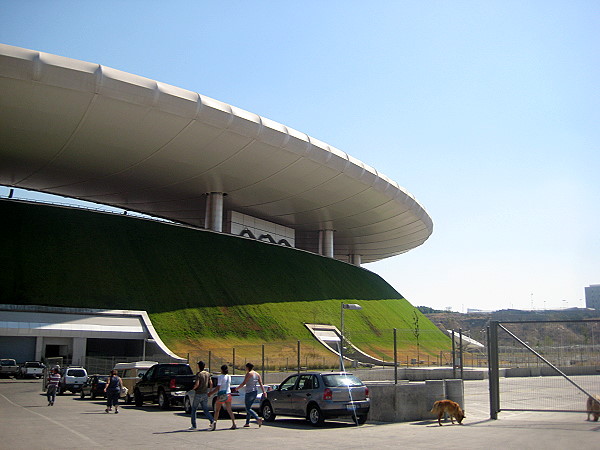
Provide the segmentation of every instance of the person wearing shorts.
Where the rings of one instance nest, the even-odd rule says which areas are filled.
[[[223,406],[225,407],[232,421],[232,426],[229,428],[233,430],[237,428],[233,412],[231,408],[231,387],[230,389],[231,378],[228,372],[228,365],[221,365],[221,374],[218,376],[217,385],[209,394],[210,395],[216,393],[217,397],[215,409],[214,420],[211,426],[210,431],[215,431],[217,423],[219,417],[220,411]]]

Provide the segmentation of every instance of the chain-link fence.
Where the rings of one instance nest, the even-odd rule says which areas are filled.
[[[522,411],[542,411],[585,412],[588,397],[600,393],[600,356],[598,349],[596,329],[600,323],[598,320],[568,320],[558,321],[491,322],[490,327],[490,401],[492,418],[496,418],[498,412],[503,410]],[[516,382],[514,377],[525,377],[526,382]]]

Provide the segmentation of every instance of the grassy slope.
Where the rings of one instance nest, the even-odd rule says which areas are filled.
[[[378,342],[378,329],[411,328],[414,308],[384,280],[372,272],[320,256],[245,239],[119,216],[0,200],[3,231],[0,235],[1,248],[0,299],[2,303],[147,310],[162,338],[170,345],[180,346],[182,341],[228,337],[250,341],[280,341],[310,338],[302,322],[339,323],[340,300],[360,303],[365,309],[346,314],[348,329],[359,330],[369,337],[366,341]],[[447,344],[447,338],[427,319],[419,313],[421,330],[431,330],[422,337],[434,346]]]

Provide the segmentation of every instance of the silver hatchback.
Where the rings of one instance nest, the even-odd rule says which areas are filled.
[[[369,392],[367,387],[355,376],[349,373],[336,372],[306,372],[289,376],[277,388],[267,393],[261,404],[261,412],[265,421],[273,421],[277,415],[305,417],[313,426],[321,426],[326,418],[351,417],[358,425],[366,422],[370,406]]]

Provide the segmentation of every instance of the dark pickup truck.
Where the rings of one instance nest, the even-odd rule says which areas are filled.
[[[160,363],[149,368],[141,379],[136,384],[134,390],[134,398],[136,406],[141,406],[144,402],[149,401],[157,403],[161,409],[167,409],[174,404],[183,405],[186,394],[194,385],[195,376],[191,368],[188,364],[178,363]]]

